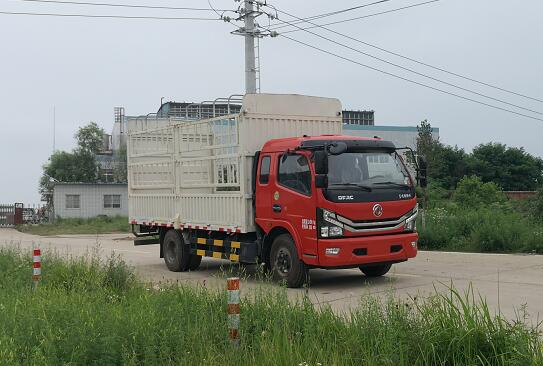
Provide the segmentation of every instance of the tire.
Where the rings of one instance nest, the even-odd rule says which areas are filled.
[[[392,264],[388,263],[389,264],[372,265],[364,266],[360,266],[359,269],[368,277],[379,277],[384,275],[390,271]]]
[[[299,258],[293,239],[289,234],[281,234],[273,242],[270,254],[270,262],[273,279],[280,282],[286,282],[288,288],[299,288],[308,280],[308,267]]]
[[[180,234],[175,230],[169,230],[165,235],[163,243],[163,252],[165,264],[170,271],[177,272],[182,272],[189,269],[190,257],[190,249],[184,242]]]
[[[194,255],[196,254],[192,254],[190,255],[189,264],[189,270],[193,271],[199,268],[200,265],[202,260],[202,256]]]

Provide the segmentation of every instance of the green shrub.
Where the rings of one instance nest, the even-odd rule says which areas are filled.
[[[492,182],[483,183],[479,177],[473,176],[468,177],[466,176],[459,182],[453,195],[453,200],[463,206],[475,206],[486,205],[494,203],[502,203],[506,202],[506,198],[499,186]]]
[[[514,252],[543,253],[543,225],[535,223],[528,218],[508,207],[500,204],[493,205],[468,208],[468,207],[450,205],[446,208],[440,207],[426,210],[426,228],[422,228],[419,220],[419,244],[422,249],[485,252]]]
[[[539,189],[537,194],[535,198],[531,199],[530,202],[531,213],[536,220],[543,222],[543,187]]]

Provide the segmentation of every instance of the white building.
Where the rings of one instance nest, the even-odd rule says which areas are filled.
[[[127,184],[119,183],[56,183],[53,190],[54,213],[55,217],[68,218],[90,218],[102,215],[109,216],[128,216],[128,191]]]
[[[356,125],[347,125],[343,124],[343,133],[347,135],[372,138],[376,136],[384,140],[391,141],[395,144],[396,147],[409,147],[416,151],[418,132],[417,127],[394,126]],[[432,137],[435,141],[439,139],[439,128],[432,128]]]

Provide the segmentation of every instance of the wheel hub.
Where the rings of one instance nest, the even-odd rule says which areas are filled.
[[[283,250],[280,250],[277,256],[276,262],[276,266],[279,272],[284,274],[288,273],[291,267],[291,259],[289,253]]]

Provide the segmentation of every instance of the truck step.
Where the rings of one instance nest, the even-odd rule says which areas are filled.
[[[134,242],[134,246],[148,245],[159,244],[159,238],[148,238],[146,239],[135,239]]]

